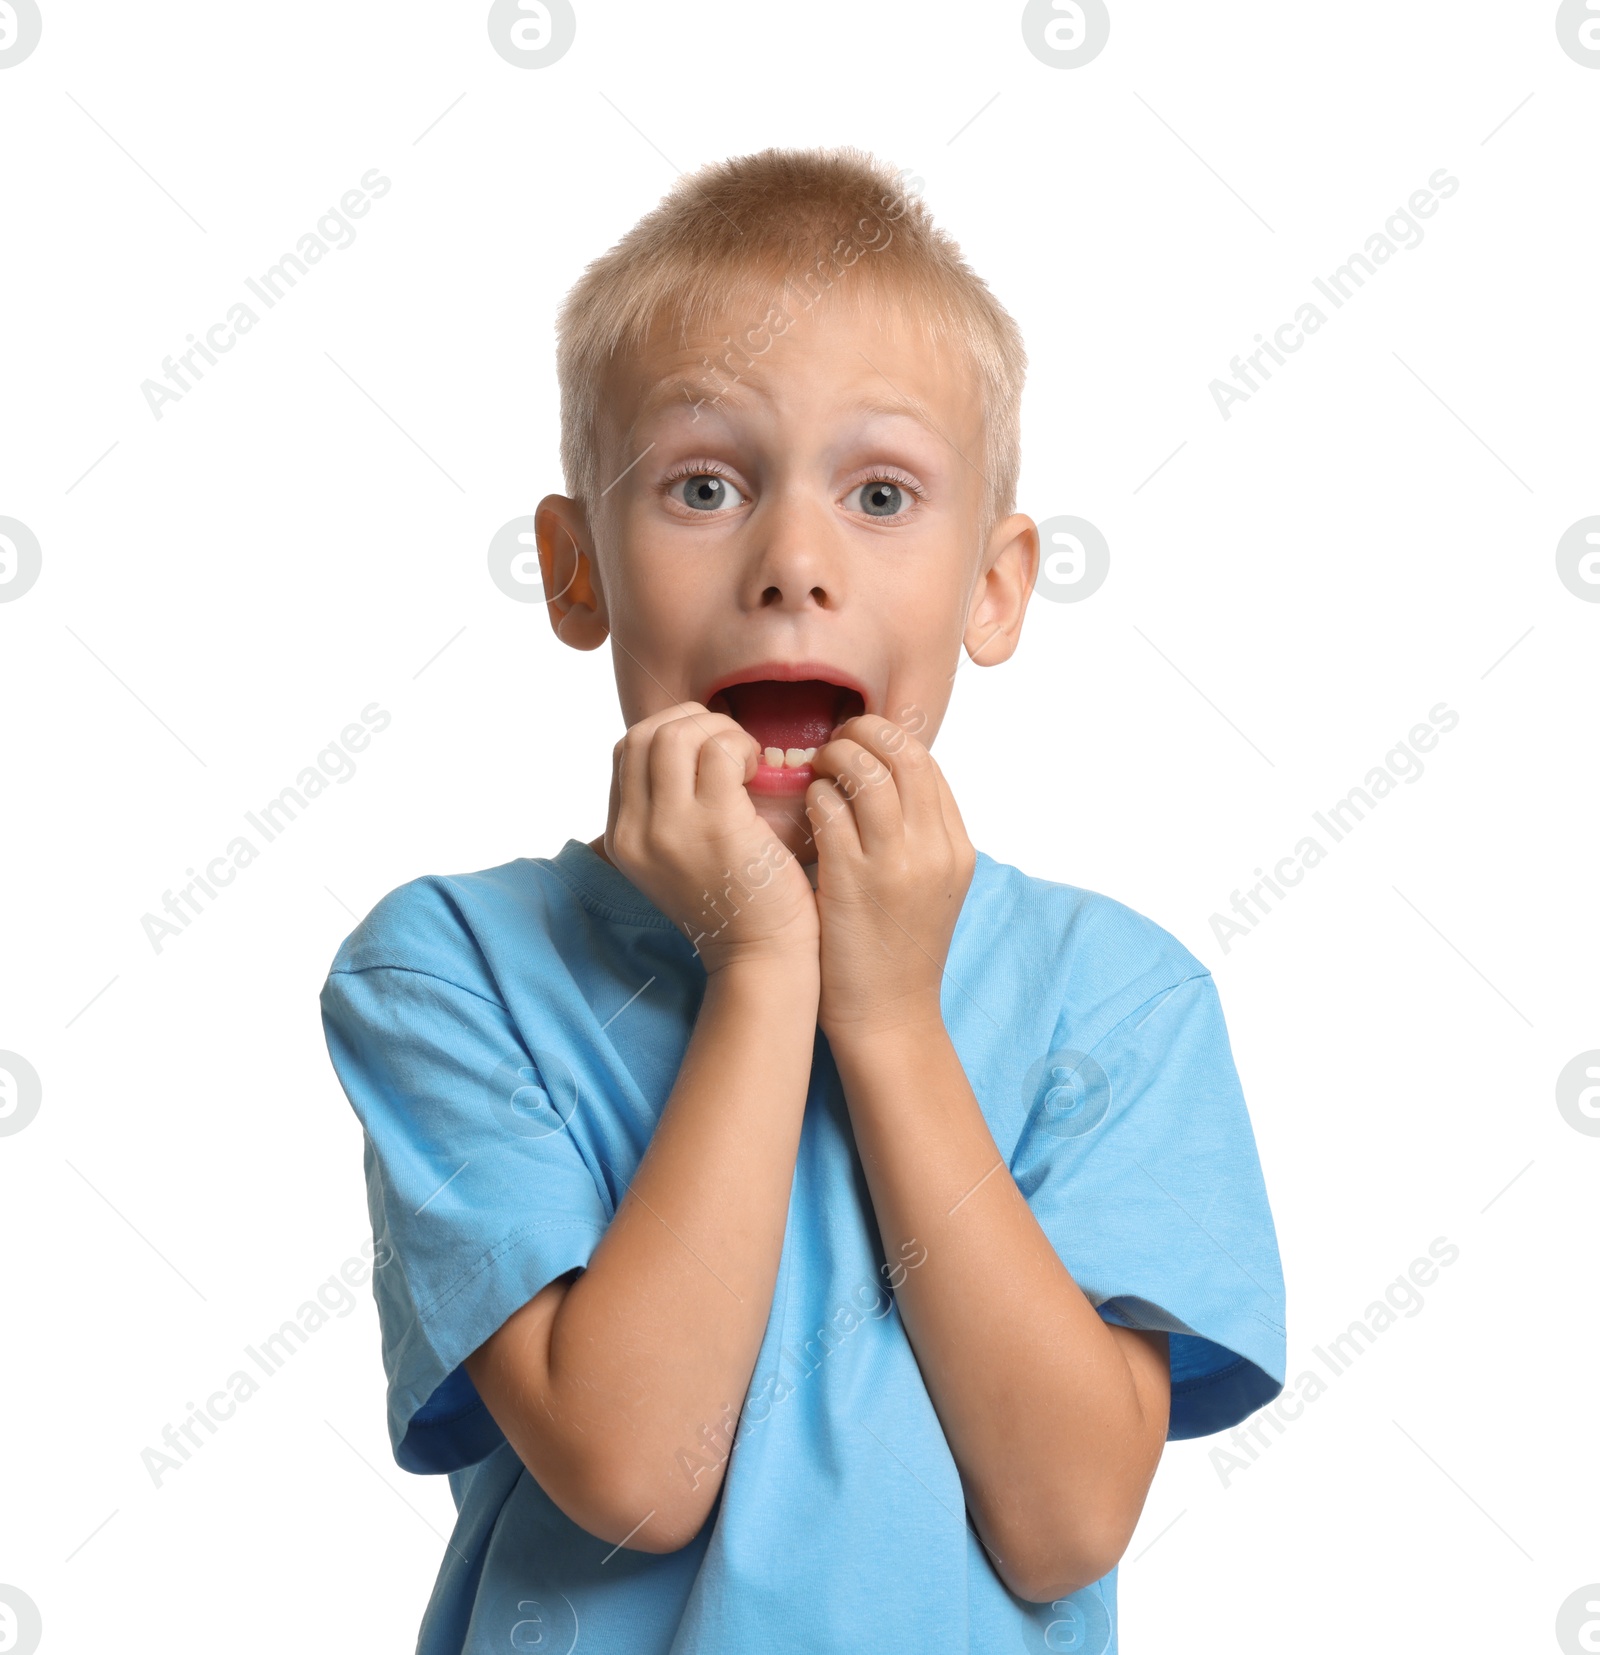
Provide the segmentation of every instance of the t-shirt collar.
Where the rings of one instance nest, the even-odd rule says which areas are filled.
[[[597,853],[585,842],[569,838],[549,864],[586,906],[609,917],[633,923],[675,930],[679,929],[627,876]],[[974,886],[982,878],[991,859],[978,850],[973,881]],[[806,870],[814,888],[815,864]]]
[[[626,875],[598,854],[586,843],[569,837],[550,864],[586,906],[609,917],[629,922],[670,929],[677,928]]]

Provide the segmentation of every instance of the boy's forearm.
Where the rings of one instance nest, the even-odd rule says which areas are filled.
[[[912,1238],[927,1257],[896,1290],[900,1312],[962,1479],[978,1530],[1008,1585],[1024,1597],[1043,1599],[1068,1593],[1109,1571],[1126,1546],[1155,1470],[1166,1428],[1165,1391],[1151,1381],[1162,1335],[1134,1335],[1105,1325],[1062,1264],[1004,1164],[935,1006],[921,1026],[831,1039],[887,1257]]]
[[[812,1060],[818,988],[817,966],[803,957],[740,961],[712,974],[678,1077],[644,1159],[586,1270],[560,1296],[553,1315],[540,1316],[538,1298],[511,1319],[468,1365],[502,1404],[485,1397],[518,1452],[557,1504],[589,1531],[643,1550],[671,1550],[694,1538],[713,1503],[770,1310]]]

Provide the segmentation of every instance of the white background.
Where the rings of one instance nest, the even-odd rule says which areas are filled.
[[[392,1464],[369,1289],[157,1489],[139,1457],[367,1240],[359,1129],[327,1062],[315,997],[339,942],[385,891],[423,873],[479,869],[600,832],[618,718],[607,653],[577,655],[487,578],[489,537],[559,484],[552,315],[575,275],[694,165],[767,146],[854,142],[905,168],[1021,325],[1030,349],[1021,509],[1089,518],[1110,542],[1110,578],[1083,603],[1037,602],[1011,664],[963,671],[937,751],[978,846],[1033,873],[1110,893],[1170,929],[1216,973],[1258,1139],[1288,1280],[1290,1379],[1441,1235],[1461,1256],[1349,1372],[1226,1485],[1204,1440],[1169,1446],[1120,1577],[1124,1650],[1554,1649],[1557,1608],[1600,1572],[1593,1512],[1597,1140],[1562,1119],[1555,1077],[1599,1040],[1594,709],[1599,611],[1556,579],[1556,540],[1599,506],[1594,171],[1600,78],[1559,49],[1553,4],[1113,4],[1110,45],[1093,63],[1063,72],[1025,49],[1018,5],[581,3],[572,51],[544,70],[515,69],[490,49],[483,5],[143,6],[45,0],[42,44],[0,79],[0,506],[42,544],[38,584],[0,611],[0,1041],[43,1077],[39,1116],[0,1144],[1,1576],[41,1606],[45,1649],[410,1649],[454,1513],[446,1485]],[[394,186],[333,253],[158,422],[139,390],[373,166]],[[139,924],[374,700],[394,719],[361,760],[159,955]],[[1223,420],[1207,388],[1443,166],[1461,188],[1261,391]],[[1442,701],[1460,725],[1267,919],[1224,953],[1209,921]]]

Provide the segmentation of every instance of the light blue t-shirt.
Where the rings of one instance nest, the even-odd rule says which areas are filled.
[[[1116,1572],[1054,1605],[1020,1601],[1002,1584],[966,1516],[960,1479],[890,1291],[912,1259],[885,1261],[832,1055],[818,1032],[773,1304],[720,1496],[700,1534],[676,1554],[618,1550],[567,1519],[520,1463],[461,1363],[545,1284],[588,1261],[644,1153],[676,1077],[706,981],[688,940],[623,874],[575,839],[555,855],[458,876],[419,878],[386,895],[339,949],[320,1000],[331,1061],[364,1129],[368,1205],[382,1267],[374,1270],[394,1457],[409,1472],[448,1473],[459,1514],[419,1635],[418,1655],[529,1650],[544,1655],[825,1655],[866,1650],[1115,1652]],[[1009,1170],[1068,1270],[1105,1320],[1171,1334],[1171,1439],[1227,1429],[1280,1393],[1285,1373],[1284,1295],[1274,1225],[1214,982],[1197,960],[1163,929],[1105,896],[1029,877],[980,853],[948,957],[941,1009],[953,1043]]]

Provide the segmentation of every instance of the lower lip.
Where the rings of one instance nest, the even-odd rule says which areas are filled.
[[[759,759],[755,775],[747,785],[748,792],[773,796],[787,796],[803,794],[815,776],[811,765],[775,767]]]

